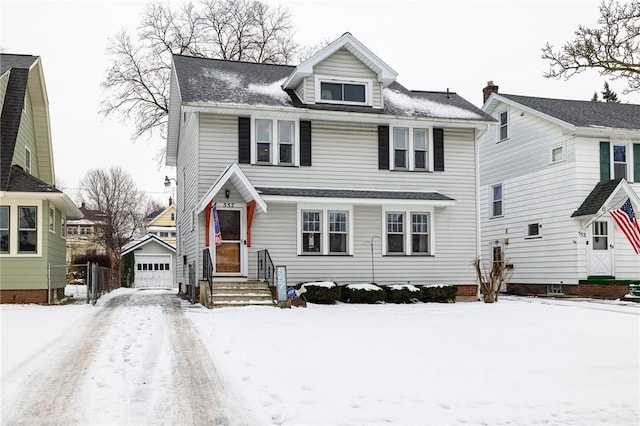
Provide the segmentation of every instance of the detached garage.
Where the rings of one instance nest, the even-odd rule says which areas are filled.
[[[122,256],[133,252],[134,256],[134,288],[174,288],[176,283],[175,266],[175,260],[176,252],[175,247],[156,236],[152,234],[147,234],[139,239],[135,240],[123,247]]]

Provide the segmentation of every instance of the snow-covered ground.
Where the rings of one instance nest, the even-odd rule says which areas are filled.
[[[194,330],[204,357],[213,360],[226,400],[244,406],[242,418],[225,417],[232,424],[338,425],[563,424],[600,424],[637,425],[640,417],[640,303],[503,297],[497,304],[470,303],[394,305],[310,305],[306,308],[237,307],[209,310],[182,300],[175,305],[184,324],[177,329]],[[2,325],[2,410],[14,411],[15,395],[39,393],[38,382],[28,377],[51,366],[51,356],[64,356],[55,343],[82,340],[80,324],[99,318],[111,321],[103,340],[82,373],[86,380],[77,383],[79,404],[71,406],[74,415],[50,419],[50,423],[105,424],[155,424],[198,423],[195,418],[176,415],[190,400],[189,390],[167,371],[186,361],[165,347],[176,343],[169,322],[163,317],[168,307],[154,307],[154,293],[120,289],[102,298],[95,307],[85,304],[49,307],[1,305],[0,314]],[[126,305],[111,316],[103,315],[109,299],[128,296]],[[203,373],[195,370],[189,380],[197,380]],[[12,417],[3,411],[3,424]],[[182,399],[170,394],[185,391]],[[166,397],[166,407],[156,413]]]

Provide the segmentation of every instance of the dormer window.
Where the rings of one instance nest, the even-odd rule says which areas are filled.
[[[321,82],[321,99],[327,101],[340,101],[364,103],[366,102],[365,91],[365,84],[359,84],[335,83],[325,82]]]
[[[346,104],[353,105],[371,105],[371,81],[364,79],[342,80],[327,77],[317,76],[316,81],[316,103],[323,103]]]

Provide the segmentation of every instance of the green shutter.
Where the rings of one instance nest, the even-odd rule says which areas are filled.
[[[633,153],[634,175],[634,182],[636,183],[640,183],[640,144],[633,144]]]
[[[600,142],[600,181],[605,182],[610,180],[611,173],[610,170],[610,142]]]

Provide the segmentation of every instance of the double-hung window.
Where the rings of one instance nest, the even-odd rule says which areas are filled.
[[[624,178],[627,179],[628,177],[628,162],[627,145],[619,145],[613,144],[613,167],[614,179]]]
[[[495,184],[490,187],[490,217],[499,217],[503,216],[503,186],[500,182],[500,184]]]
[[[298,135],[297,125],[296,121],[287,120],[255,119],[255,157],[254,162],[258,164],[289,165],[296,165],[296,157],[295,157]]]
[[[385,214],[385,227],[386,231],[385,240],[385,254],[390,255],[432,255],[431,211],[417,211],[405,210],[403,211],[387,211]]]
[[[18,207],[18,217],[19,225],[18,229],[19,239],[18,251],[21,253],[33,253],[37,252],[37,207]]]
[[[9,253],[10,229],[10,210],[9,206],[0,206],[0,253]]]
[[[430,252],[429,239],[429,213],[412,213],[411,215],[412,251],[413,254],[427,254]]]
[[[347,217],[348,215],[346,211],[329,211],[329,253],[336,253],[343,254],[347,253],[348,241],[348,226]]]
[[[405,128],[394,128],[393,135],[394,163],[394,169],[404,169],[408,168],[407,150],[408,148],[408,139],[409,129]]]
[[[508,133],[509,117],[508,110],[505,110],[499,113],[499,119],[500,123],[499,128],[499,136],[498,140],[501,141],[506,140],[508,137]]]
[[[386,217],[387,227],[387,253],[392,254],[405,254],[405,231],[404,220],[405,216],[403,212],[388,212]]]
[[[429,147],[429,139],[430,129],[422,128],[394,127],[392,135],[393,139],[392,149],[393,167],[394,170],[430,170]]]
[[[322,211],[302,211],[302,253],[321,253],[322,233]]]
[[[316,208],[315,206],[301,206],[298,211],[300,220],[299,225],[299,254],[334,255],[345,255],[352,254],[353,237],[350,233],[352,216],[350,208],[344,210],[330,209],[320,206]]]

